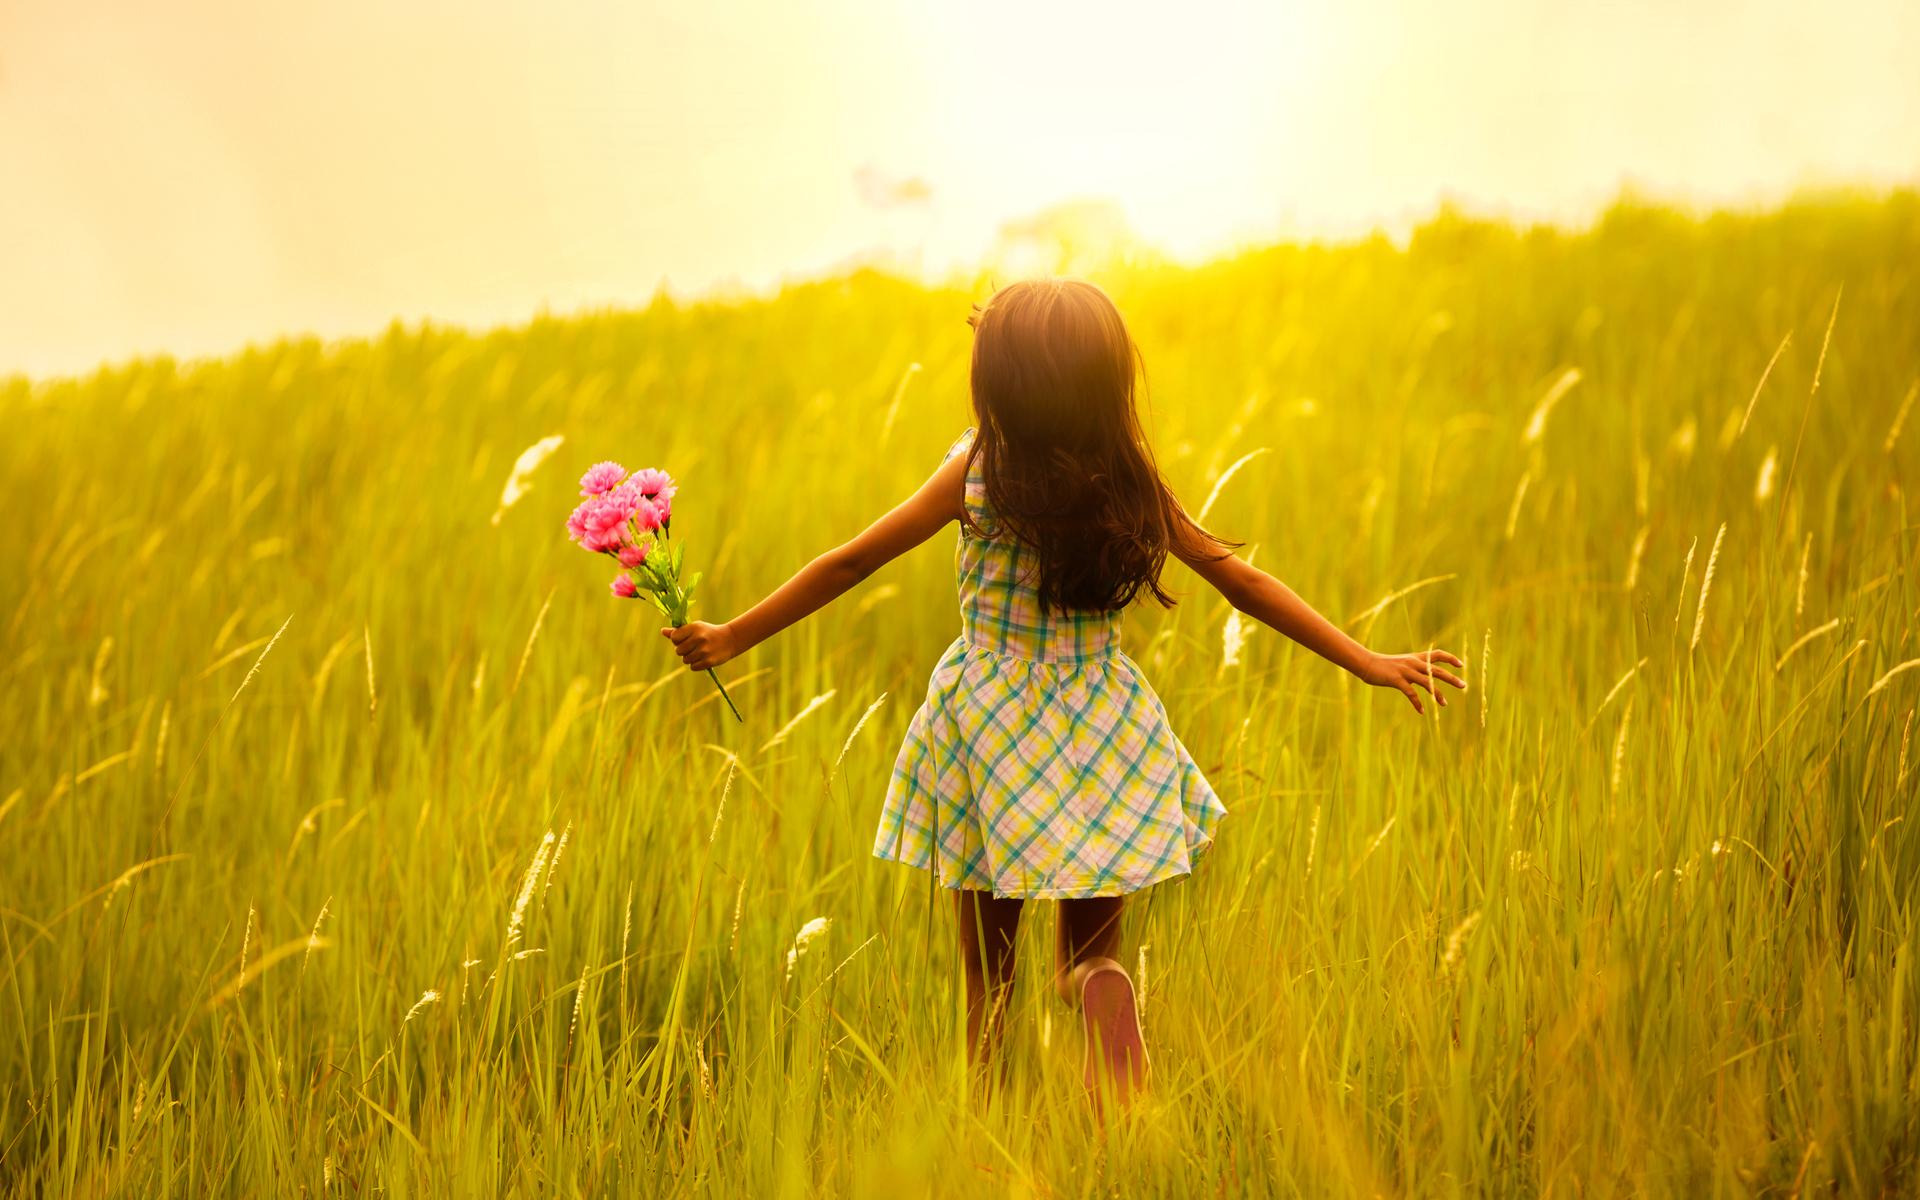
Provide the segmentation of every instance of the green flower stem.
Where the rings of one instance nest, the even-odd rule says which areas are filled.
[[[740,723],[744,723],[744,719],[734,705],[724,685],[713,670],[709,669],[706,673],[712,679],[729,708]]]

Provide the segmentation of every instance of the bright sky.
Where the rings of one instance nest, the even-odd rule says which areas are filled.
[[[1766,205],[1805,185],[1920,182],[1920,5],[1911,0],[1626,0],[1277,0],[1273,3],[833,0],[9,0],[0,5],[0,371],[71,372],[140,352],[217,353],[286,332],[373,333],[395,317],[485,325],[591,305],[643,303],[665,280],[677,295],[771,284],[886,255],[936,277],[989,253],[1001,224],[1073,198],[1112,199],[1145,240],[1188,260],[1278,238],[1404,230],[1449,195],[1473,209],[1578,223],[1627,184],[1693,205]]]

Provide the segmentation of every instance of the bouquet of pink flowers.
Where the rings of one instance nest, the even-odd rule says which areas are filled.
[[[592,467],[581,479],[582,502],[567,519],[568,536],[588,551],[616,557],[622,568],[609,586],[614,596],[625,599],[646,597],[676,629],[688,622],[690,597],[703,577],[698,571],[682,585],[680,576],[685,544],[669,549],[671,510],[676,484],[664,471],[646,468],[631,475],[617,463],[602,462]],[[708,671],[735,718],[744,721],[715,673]]]

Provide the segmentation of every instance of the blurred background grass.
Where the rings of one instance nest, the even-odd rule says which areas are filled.
[[[0,1179],[13,1194],[1313,1195],[1910,1193],[1920,1179],[1912,717],[1915,591],[1903,424],[1920,378],[1920,198],[1904,193],[1699,220],[1623,202],[1585,233],[1511,229],[1442,213],[1410,242],[1271,248],[1196,269],[1119,263],[1100,270],[1147,355],[1155,453],[1179,493],[1263,566],[1381,650],[1448,648],[1470,661],[1473,690],[1425,721],[1261,629],[1226,663],[1223,602],[1176,567],[1184,605],[1130,613],[1126,640],[1233,815],[1200,871],[1131,905],[1125,953],[1144,981],[1154,1101],[1102,1131],[1078,1093],[1079,1031],[1045,986],[1051,912],[1031,906],[1007,1085],[983,1096],[961,1067],[948,911],[925,877],[867,857],[892,755],[957,619],[946,535],[722,671],[749,721],[734,725],[707,680],[677,672],[647,607],[609,598],[606,569],[563,538],[575,477],[600,458],[673,471],[700,616],[721,621],[911,492],[965,424],[969,292],[856,273],[757,300],[591,313],[486,333],[401,325],[368,342],[287,341],[207,362],[148,361],[0,389],[0,1080]],[[489,523],[516,455],[552,433],[567,439],[517,504]],[[833,923],[788,965],[797,930],[816,916]]]

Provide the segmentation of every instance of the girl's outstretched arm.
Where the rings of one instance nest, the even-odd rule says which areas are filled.
[[[663,627],[661,634],[671,640],[680,659],[692,670],[708,670],[725,662],[826,605],[896,557],[923,542],[962,515],[967,454],[957,454],[941,466],[915,494],[850,541],[814,559],[768,597],[743,614],[722,626],[694,621],[676,629]]]
[[[1402,692],[1418,712],[1424,712],[1421,695],[1429,692],[1442,707],[1447,703],[1435,684],[1435,679],[1464,690],[1465,682],[1436,664],[1444,663],[1465,669],[1465,662],[1447,651],[1433,650],[1415,654],[1383,655],[1370,651],[1314,610],[1277,579],[1231,555],[1217,560],[1186,560],[1189,566],[1216,588],[1237,609],[1257,619],[1372,685],[1392,687]]]

